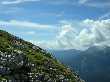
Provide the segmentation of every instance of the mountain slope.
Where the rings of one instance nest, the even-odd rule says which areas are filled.
[[[81,68],[77,71],[79,71],[79,73],[83,76],[81,77],[87,80],[87,82],[109,82],[110,80],[110,73],[109,75],[110,71],[110,47],[101,47],[93,46],[95,47],[91,47],[87,50],[83,52],[82,52],[81,56],[76,58],[77,61],[77,59],[80,60],[77,64],[78,64],[80,65],[76,67],[76,69],[79,68]],[[85,74],[85,76],[82,75]]]
[[[57,59],[61,60],[59,61],[71,67],[80,74],[81,78],[85,80],[87,82],[110,82],[110,73],[109,75],[110,71],[110,47],[105,46],[103,47],[98,46],[95,46],[91,47],[84,51],[79,51],[79,53],[76,53],[77,50],[71,50],[70,52],[70,50],[63,52],[60,53],[65,53],[66,56],[62,55],[62,56],[56,52],[60,52],[58,51],[54,51],[54,56],[58,58]],[[63,58],[60,57],[64,56],[63,57]],[[74,52],[71,52],[72,51]],[[77,54],[74,54],[75,53]]]
[[[9,33],[2,30],[0,30],[0,81],[5,80],[18,81],[23,82],[21,81],[30,82],[83,82],[75,74],[74,72],[73,74],[71,70],[67,68],[63,65],[53,58],[52,59],[51,54],[48,53],[44,50],[37,46],[33,45],[33,44],[23,40],[17,37],[10,34]]]

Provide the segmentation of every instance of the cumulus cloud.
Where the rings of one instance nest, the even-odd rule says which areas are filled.
[[[99,17],[99,20],[106,19],[110,17],[110,12],[108,12],[103,15]]]
[[[36,23],[31,22],[27,21],[19,21],[15,20],[11,20],[9,21],[0,21],[0,25],[7,26],[13,26],[21,28],[26,28],[39,29],[48,29],[54,27],[52,25],[48,25]]]
[[[61,48],[67,48],[69,45],[69,47],[73,46],[73,42],[71,41],[74,37],[75,39],[75,37],[77,33],[76,29],[70,24],[66,22],[65,23],[67,24],[62,25],[60,30],[61,30],[57,36],[56,35],[57,42],[56,40],[57,44],[58,46],[59,44],[59,48],[63,47]],[[69,34],[70,34],[70,35],[69,36]]]
[[[64,46],[61,48],[67,48],[67,49],[71,48],[80,49],[84,49],[94,45],[103,45],[101,44],[106,45],[108,45],[109,42],[110,44],[110,35],[109,37],[110,33],[110,19],[104,20],[97,20],[85,19],[87,20],[80,21],[82,26],[83,26],[83,30],[82,28],[78,34],[74,31],[76,31],[73,26],[69,27],[68,28],[68,29],[62,29],[59,35],[61,37],[57,40],[59,43],[59,45]],[[71,27],[71,30],[68,30],[70,29]],[[65,24],[64,27],[65,28]],[[107,44],[106,43],[107,41]]]
[[[5,5],[18,4],[26,2],[30,2],[41,1],[39,0],[18,0],[10,1],[4,0],[6,1],[2,1],[1,4]]]
[[[88,47],[95,46],[95,45],[98,46],[106,46],[104,45],[110,46],[110,19],[102,20],[97,20],[85,19],[87,20],[79,21],[80,26],[79,24],[79,27],[75,27],[74,24],[68,23],[67,25],[67,23],[63,25],[62,26],[58,34],[55,39],[56,40],[45,42],[45,41],[38,44],[44,48],[55,49],[77,49],[84,50],[88,48]],[[80,31],[76,30],[81,27],[82,27],[84,28],[80,29]]]

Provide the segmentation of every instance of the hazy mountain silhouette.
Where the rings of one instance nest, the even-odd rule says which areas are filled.
[[[84,51],[72,50],[56,51],[52,51],[55,57],[61,61],[63,63],[71,67],[72,67],[72,69],[78,72],[78,75],[79,73],[81,77],[87,82],[110,82],[110,47],[105,46],[103,47],[99,46],[101,47],[97,46],[92,46],[94,47],[91,47]]]

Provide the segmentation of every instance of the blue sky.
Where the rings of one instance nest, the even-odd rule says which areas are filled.
[[[88,47],[95,45],[106,45],[110,42],[109,38],[110,39],[107,35],[109,35],[110,29],[108,29],[110,24],[110,0],[0,0],[0,28],[5,30],[22,38],[33,43],[42,47],[42,48],[49,49],[80,49]],[[103,33],[105,32],[109,34],[107,34]]]

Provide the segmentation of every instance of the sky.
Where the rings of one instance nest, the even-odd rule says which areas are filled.
[[[98,46],[110,46],[110,0],[0,0],[0,29],[6,30],[7,31],[27,41],[31,42],[36,45],[40,46],[41,48],[48,49],[78,49],[82,50],[95,45]]]

